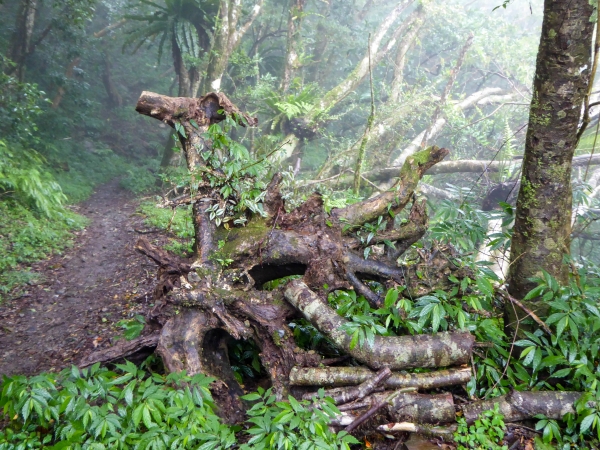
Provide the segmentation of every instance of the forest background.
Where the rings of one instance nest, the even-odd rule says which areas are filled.
[[[143,90],[172,96],[197,97],[212,91],[223,91],[241,110],[258,119],[258,127],[233,127],[228,138],[246,147],[248,161],[270,161],[265,173],[283,172],[288,207],[298,205],[317,189],[322,194],[326,210],[341,208],[385,190],[405,160],[430,144],[450,149],[450,155],[423,175],[418,194],[427,199],[430,214],[428,231],[414,249],[431,248],[432,243],[451,244],[462,260],[476,271],[470,292],[492,305],[492,285],[506,279],[509,260],[508,252],[529,114],[543,10],[542,1],[505,3],[464,1],[432,2],[263,0],[164,1],[25,0],[0,2],[0,114],[0,295],[10,301],[29,283],[36,283],[28,265],[66,247],[72,232],[87,225],[70,207],[87,198],[96,186],[118,177],[122,186],[146,198],[188,183],[181,147],[170,128],[138,115],[133,108]],[[573,225],[570,266],[580,294],[567,296],[570,285],[559,289],[550,275],[538,281],[559,298],[594,298],[599,270],[600,162],[595,152],[598,129],[598,115],[592,108],[590,122],[576,149],[573,174]],[[511,342],[495,338],[496,354],[486,354],[469,386],[471,396],[502,395],[512,386],[543,387],[545,370],[581,372],[570,387],[596,394],[594,356],[584,360],[574,356],[597,352],[594,335],[588,337],[590,348],[580,349],[559,361],[549,348],[560,343],[541,343],[539,334],[522,341],[521,367],[509,368]],[[413,332],[451,330],[455,323],[487,337],[504,335],[501,323],[443,308],[445,294],[438,292],[422,303],[416,302],[405,327]],[[600,427],[600,412],[591,407],[566,433],[573,441]],[[185,257],[193,253],[193,225],[189,215],[178,238],[167,248]],[[570,332],[575,342],[589,325],[572,306],[573,318],[548,324]],[[367,244],[381,231],[379,222],[361,228],[356,234]],[[379,324],[367,323],[352,332],[364,340]],[[364,245],[365,260],[373,252],[386,252],[387,241],[378,246]],[[161,216],[153,201],[142,206],[149,218]],[[547,421],[543,436],[561,440],[560,434]],[[227,211],[215,207],[213,220],[227,224]],[[249,210],[260,210],[258,196],[246,198]],[[592,368],[589,376],[576,362]],[[589,105],[599,100],[592,89]],[[360,317],[356,311],[346,311],[346,317]]]

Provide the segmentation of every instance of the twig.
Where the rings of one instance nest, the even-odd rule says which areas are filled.
[[[373,376],[358,386],[340,390],[339,389],[337,394],[332,396],[336,405],[349,403],[349,402],[362,399],[373,392],[378,386],[390,377],[392,373],[388,366],[379,371]]]
[[[511,302],[511,305],[515,314],[517,321],[511,345],[505,366],[501,375],[492,387],[487,392],[492,392],[500,382],[507,372],[511,359],[518,333],[519,327],[521,320],[519,319],[515,309],[515,304]]]
[[[552,336],[552,332],[550,328],[532,311],[525,306],[525,305],[515,298],[511,296],[508,292],[503,291],[499,291],[500,295],[501,295],[510,301],[521,309],[535,321],[548,335]]]
[[[467,128],[487,119],[491,117],[499,110],[503,107],[507,105],[519,105],[526,106],[528,105],[524,103],[506,102],[504,103],[503,103],[499,106],[493,111],[489,114],[466,125],[457,129],[456,131],[459,131],[463,129]]]
[[[338,406],[338,410],[342,412],[347,411],[359,409],[371,406],[371,402],[352,402],[354,403],[349,403],[342,405]]]
[[[157,229],[153,230],[143,230],[135,228],[134,227],[134,231],[139,234],[149,234],[158,233],[162,231],[162,230]]]
[[[417,391],[415,388],[404,388],[396,391],[387,397],[383,400],[374,404],[369,410],[357,418],[349,425],[345,429],[346,432],[350,433],[365,422],[374,415],[381,409],[392,401],[397,396],[404,393]]]
[[[239,172],[241,172],[260,163],[261,163],[267,159],[272,155],[283,148],[283,147],[291,142],[291,141],[288,140],[279,146],[279,147],[272,151],[261,159],[256,161],[249,165],[242,168]]]
[[[352,170],[348,168],[340,172],[340,173],[328,178],[316,180],[309,181],[303,184],[297,186],[300,188],[310,186],[312,185],[321,183],[334,180],[334,179],[338,178],[342,175],[347,172],[352,172]]]
[[[596,125],[596,129],[594,138],[593,145],[588,162],[586,166],[586,170],[583,179],[584,183],[586,182],[589,170],[593,156],[595,152],[596,145],[599,131],[600,131],[600,121],[599,119]]]
[[[581,126],[578,131],[576,137],[576,141],[573,148],[577,148],[578,145],[590,121],[590,105],[589,103],[597,70],[598,65],[600,46],[600,27],[597,21],[596,26],[596,33],[594,45],[594,54],[590,76],[588,84],[588,90],[584,99],[584,112]]]

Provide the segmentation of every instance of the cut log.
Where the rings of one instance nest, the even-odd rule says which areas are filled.
[[[387,367],[373,374],[358,386],[342,388],[335,390],[325,391],[325,396],[331,397],[336,405],[339,405],[362,399],[373,392],[392,375],[391,370]],[[310,393],[303,396],[303,399],[310,399],[319,395],[317,393]]]
[[[440,394],[434,395],[418,394],[411,392],[401,392],[393,392],[388,391],[374,394],[365,399],[370,410],[375,406],[379,409],[385,405],[387,414],[396,421],[409,421],[420,424],[455,423],[455,408],[452,396],[451,394]],[[339,426],[347,426],[355,420],[355,416],[347,412],[343,412],[332,421],[333,424]]]
[[[356,385],[364,382],[375,374],[367,367],[294,367],[290,374],[290,385],[302,386],[337,387]],[[383,386],[389,389],[397,389],[409,387],[414,387],[421,390],[431,389],[448,386],[465,384],[471,379],[471,368],[467,368],[441,370],[436,372],[420,373],[406,373],[392,372],[391,376],[383,382]]]
[[[538,414],[542,414],[551,419],[561,419],[568,413],[575,413],[573,403],[579,399],[582,393],[577,392],[561,391],[525,392],[513,391],[511,393],[488,400],[484,400],[464,405],[462,409],[464,416],[468,423],[473,423],[482,412],[493,409],[496,402],[499,406],[500,411],[504,416],[504,422],[510,422],[520,421],[534,416]]]
[[[350,348],[351,337],[343,328],[348,322],[341,317],[318,296],[301,280],[294,280],[288,284],[285,294],[286,299],[323,333],[327,335],[336,345],[359,361],[374,369],[378,369],[387,366],[395,370],[415,368],[443,367],[468,363],[475,338],[468,332],[440,333],[433,335],[375,337],[374,342]]]
[[[395,421],[411,421],[424,424],[447,423],[455,421],[455,408],[452,395],[448,393],[431,395],[412,393],[407,393],[394,397],[388,405],[388,412]],[[385,392],[373,394],[376,401],[385,398],[390,394]]]

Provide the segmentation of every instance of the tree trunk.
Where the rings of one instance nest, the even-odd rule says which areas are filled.
[[[281,84],[281,90],[283,93],[287,92],[295,73],[299,67],[298,50],[300,43],[300,32],[303,16],[303,11],[306,0],[290,0],[289,7],[289,12],[287,36],[287,44],[286,55],[283,74]]]
[[[213,36],[213,42],[209,58],[206,75],[204,79],[203,88],[204,92],[214,91],[218,92],[221,88],[222,78],[226,70],[231,55],[239,45],[243,37],[259,14],[264,0],[259,0],[254,6],[250,15],[244,24],[239,25],[241,19],[242,5],[242,0],[220,0],[219,13]]]
[[[73,78],[73,74],[75,66],[81,61],[81,57],[77,57],[71,61],[67,67],[63,80],[63,85],[59,86],[56,94],[52,101],[52,109],[58,109],[66,93],[66,89],[65,86],[69,79]]]
[[[391,86],[391,94],[390,92],[391,101],[395,102],[399,102],[401,93],[404,76],[404,69],[406,62],[407,53],[414,43],[419,31],[423,24],[424,10],[421,5],[418,9],[416,14],[411,17],[409,30],[403,40],[398,45],[394,67],[394,74]]]
[[[588,87],[590,72],[590,52],[594,25],[590,20],[593,10],[588,0],[546,0],[541,38],[537,60],[521,181],[517,204],[509,274],[509,292],[519,300],[536,285],[530,278],[540,276],[543,269],[562,283],[568,282],[568,268],[563,262],[564,255],[570,252],[572,194],[571,183],[572,160],[575,148],[583,101]],[[541,318],[547,317],[548,306],[537,298],[523,303]],[[508,303],[505,312],[505,326],[513,330],[519,318]]]
[[[111,64],[109,55],[106,50],[104,53],[104,68],[102,74],[102,80],[106,91],[108,102],[111,107],[122,107],[122,97],[119,92],[113,80],[111,70],[112,64]]]
[[[9,57],[16,65],[15,69],[17,78],[20,82],[24,82],[25,72],[25,60],[27,56],[31,51],[32,39],[34,28],[37,9],[38,7],[37,0],[22,0],[18,13],[17,20],[16,29],[12,37]]]

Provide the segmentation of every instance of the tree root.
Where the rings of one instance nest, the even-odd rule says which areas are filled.
[[[86,356],[80,361],[79,366],[83,368],[91,366],[97,363],[106,364],[125,360],[126,359],[132,359],[137,355],[141,353],[147,356],[153,352],[157,345],[159,340],[160,332],[156,332],[146,336],[142,336],[130,341],[120,341],[112,347],[95,352]]]

